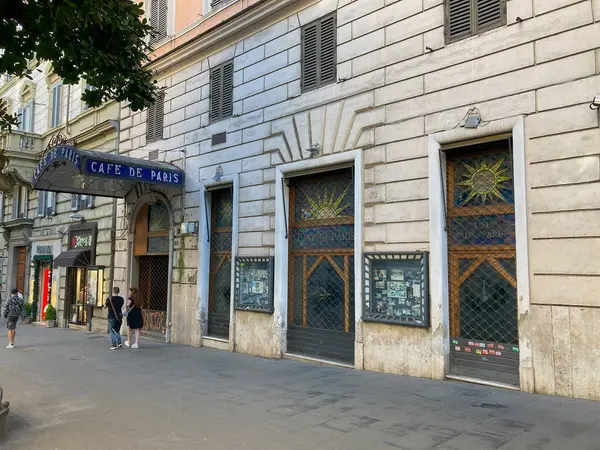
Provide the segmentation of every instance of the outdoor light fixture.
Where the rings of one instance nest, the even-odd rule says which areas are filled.
[[[479,126],[482,121],[481,114],[478,109],[474,107],[474,108],[469,109],[467,113],[460,123],[460,126],[469,129],[475,129]]]

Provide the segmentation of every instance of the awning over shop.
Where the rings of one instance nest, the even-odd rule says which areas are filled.
[[[90,265],[91,257],[91,250],[86,250],[73,249],[62,252],[55,260],[54,263],[55,266],[64,267],[87,267]]]
[[[122,198],[126,196],[137,183],[175,188],[181,188],[184,183],[184,172],[173,164],[161,162],[144,160],[96,151],[82,150],[69,145],[60,145],[49,151],[42,157],[34,173],[32,183],[34,188],[38,190]]]

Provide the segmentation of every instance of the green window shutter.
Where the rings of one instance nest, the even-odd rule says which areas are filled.
[[[222,67],[219,66],[211,70],[210,83],[210,121],[213,122],[219,120],[221,117],[221,100],[222,94],[221,90],[222,82]]]
[[[146,141],[149,143],[159,140],[163,138],[164,116],[164,92],[160,92],[157,96],[153,105],[148,108],[147,117],[147,124]]]
[[[448,42],[459,40],[472,35],[472,13],[472,0],[446,0],[446,36]]]
[[[505,0],[475,0],[476,4],[476,14],[475,33],[480,33],[503,25],[506,21],[505,17],[506,5]]]
[[[221,96],[222,100],[221,115],[221,119],[231,117],[233,113],[233,81],[234,69],[233,62],[227,62],[222,67],[222,92]]]
[[[303,92],[309,91],[320,87],[329,84],[336,82],[337,76],[336,56],[337,48],[337,23],[336,14],[323,17],[303,27],[302,30],[302,88]]]
[[[336,16],[332,15],[321,20],[319,37],[320,41],[320,86],[336,82],[336,56],[337,48],[336,44],[337,40],[337,25]]]
[[[309,91],[319,87],[319,55],[318,32],[318,22],[315,22],[306,26],[302,30],[302,91]]]

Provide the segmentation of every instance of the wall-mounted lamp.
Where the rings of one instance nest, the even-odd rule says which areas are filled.
[[[467,129],[475,129],[479,126],[482,121],[481,114],[478,109],[474,107],[470,109],[460,123],[460,126]]]
[[[82,215],[78,213],[73,213],[69,215],[69,218],[73,219],[78,220],[81,222],[85,222],[85,217]]]

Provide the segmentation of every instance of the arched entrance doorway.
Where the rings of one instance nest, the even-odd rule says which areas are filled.
[[[168,323],[170,272],[169,250],[170,242],[169,232],[171,224],[170,211],[165,202],[159,200],[153,203],[143,203],[139,208],[136,218],[134,232],[133,269],[132,280],[139,290],[144,320],[144,335],[163,340],[167,331]]]

